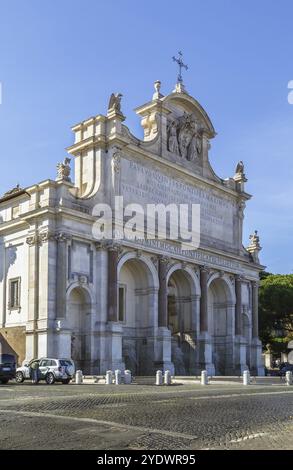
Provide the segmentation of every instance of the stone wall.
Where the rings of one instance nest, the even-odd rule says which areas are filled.
[[[10,327],[6,328],[0,328],[0,353],[7,354],[15,354],[17,364],[21,365],[25,358],[25,339],[26,341],[25,332],[25,327]]]

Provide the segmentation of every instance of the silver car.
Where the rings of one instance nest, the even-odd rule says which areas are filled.
[[[31,367],[34,361],[39,363],[39,380],[45,380],[47,384],[51,385],[57,382],[61,382],[64,384],[68,384],[73,377],[75,372],[75,367],[74,363],[71,359],[61,358],[63,359],[47,358],[42,358],[38,359],[34,359],[20,367],[16,369],[16,373],[15,378],[17,383],[21,383],[25,380],[31,379]]]

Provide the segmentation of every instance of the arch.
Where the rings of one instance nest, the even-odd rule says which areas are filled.
[[[93,312],[92,295],[90,290],[87,286],[77,282],[73,282],[67,290],[66,313],[66,321],[67,327],[70,331],[70,338],[67,339],[70,341],[70,355],[74,361],[77,368],[83,370],[84,373],[91,373],[92,339],[92,322]]]
[[[234,286],[228,275],[221,273],[215,273],[209,278],[208,285],[208,326],[212,339],[212,362],[214,363],[216,375],[224,375],[230,370],[233,363],[233,354],[232,339],[234,335],[235,321],[235,302],[236,298],[235,293]]]
[[[146,256],[142,255],[138,256],[136,252],[131,251],[126,253],[120,258],[117,268],[117,274],[119,279],[119,276],[121,269],[126,262],[130,260],[134,260],[139,261],[145,264],[149,270],[149,272],[151,276],[152,282],[152,286],[155,288],[159,289],[159,280],[157,271],[154,265],[150,259]]]
[[[195,295],[200,296],[201,294],[200,282],[195,272],[191,268],[187,267],[182,267],[182,263],[177,263],[171,267],[168,271],[167,276],[167,285],[169,281],[169,280],[173,273],[179,270],[184,272],[186,276],[187,280],[188,278],[191,284],[192,294],[193,295]]]
[[[88,301],[92,306],[94,302],[93,301],[94,296],[92,291],[88,285],[87,284],[83,284],[77,281],[73,281],[67,288],[66,291],[66,295],[67,301],[70,297],[71,292],[75,289],[80,289],[86,297]]]
[[[198,328],[199,312],[200,284],[195,272],[190,268],[183,266],[179,262],[170,268],[167,274],[168,298],[168,326],[171,332],[171,359],[174,366],[174,373],[178,375],[188,375],[195,373],[196,363],[196,336]]]
[[[137,252],[128,252],[118,261],[118,314],[122,327],[122,351],[123,359],[126,368],[131,370],[135,375],[150,375],[154,373],[155,349],[155,332],[157,324],[158,306],[158,296],[159,284],[158,275],[154,265],[150,259],[143,255],[137,256]]]
[[[215,137],[216,133],[210,118],[207,113],[197,100],[191,96],[185,93],[172,93],[163,98],[164,104],[171,102],[178,103],[182,105],[187,108],[189,112],[197,112],[201,117],[206,125],[208,130],[209,136],[211,138]]]
[[[226,296],[227,294],[230,303],[234,305],[235,305],[236,301],[236,296],[234,286],[231,280],[227,274],[217,273],[213,273],[210,277],[208,281],[208,289],[212,283],[215,279],[221,279],[223,282],[225,286]]]

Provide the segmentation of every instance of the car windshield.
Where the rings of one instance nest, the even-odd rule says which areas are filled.
[[[69,360],[65,360],[63,359],[59,361],[61,366],[68,366],[72,365],[71,361]]]
[[[41,361],[37,360],[34,359],[32,360],[28,363],[28,366],[30,366],[34,363],[37,362],[38,363]]]
[[[1,355],[0,356],[0,361],[1,365],[3,363],[7,363],[14,364],[15,362],[15,357],[13,355],[9,354],[3,354]]]

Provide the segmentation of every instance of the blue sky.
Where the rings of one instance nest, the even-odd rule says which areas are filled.
[[[271,272],[293,272],[292,246],[293,234],[293,106],[288,103],[288,82],[293,79],[292,51],[293,37],[293,2],[289,0],[278,2],[270,0],[201,0],[162,1],[104,0],[66,0],[41,2],[34,0],[8,2],[0,0],[0,81],[2,85],[2,103],[0,107],[0,194],[19,183],[22,187],[49,178],[55,179],[56,163],[64,158],[66,146],[72,143],[70,126],[92,115],[105,113],[109,96],[113,90],[123,93],[123,110],[127,117],[126,123],[134,133],[141,137],[139,121],[132,109],[151,98],[155,79],[162,80],[162,92],[167,95],[174,87],[177,70],[171,58],[181,49],[190,68],[184,75],[187,90],[202,104],[210,116],[218,134],[212,143],[210,155],[212,165],[221,177],[232,176],[237,162],[243,159],[248,179],[247,189],[254,197],[247,205],[245,221],[244,242],[248,243],[248,235],[255,229],[259,230],[262,245],[261,260]]]

